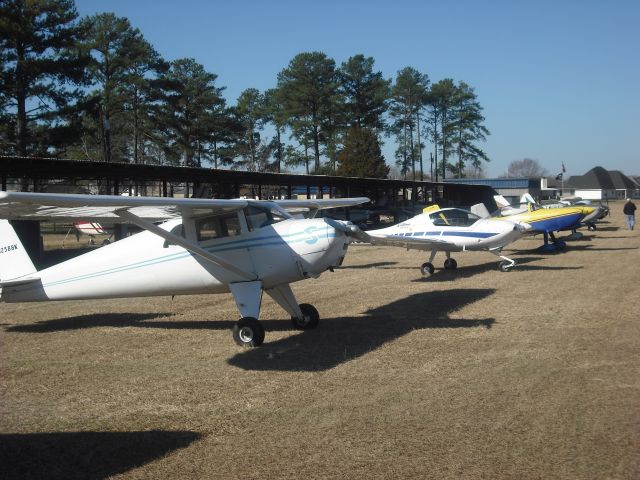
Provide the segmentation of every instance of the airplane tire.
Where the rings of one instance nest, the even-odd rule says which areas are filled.
[[[428,276],[432,275],[435,271],[434,265],[429,262],[425,262],[427,263],[422,264],[420,269],[423,276]]]
[[[500,271],[504,272],[508,272],[510,269],[512,265],[508,262],[506,261],[502,261],[501,263],[500,261],[499,267]]]
[[[597,228],[595,224],[589,224],[588,226],[588,230],[591,231],[596,231]]]
[[[251,317],[243,317],[233,326],[233,339],[239,346],[250,347],[257,347],[263,344],[265,334],[264,326],[256,319]]]
[[[294,316],[291,317],[291,320],[295,328],[299,330],[304,330],[316,328],[318,326],[320,317],[318,312],[316,308],[310,304],[305,304],[299,305],[304,317],[302,320]]]
[[[447,270],[453,270],[457,268],[457,263],[455,259],[451,258],[448,259],[444,261],[444,268]]]
[[[102,245],[105,246],[110,244],[111,243],[109,239],[106,239],[102,241]]]

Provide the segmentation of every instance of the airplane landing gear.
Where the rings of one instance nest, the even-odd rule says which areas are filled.
[[[432,250],[430,253],[430,257],[428,261],[428,262],[422,264],[420,268],[421,274],[424,276],[432,276],[435,271],[435,269],[432,263],[434,259],[437,252],[436,250]]]
[[[501,253],[501,249],[496,249],[494,250],[490,250],[491,253],[497,256],[503,260],[503,261],[499,263],[499,267],[500,271],[505,272],[507,272],[516,265],[515,261],[507,257],[500,254]]]
[[[435,271],[435,269],[432,263],[428,262],[422,264],[420,269],[423,276],[432,276]]]
[[[515,265],[506,261],[503,261],[499,263],[499,267],[500,271],[505,272],[509,272],[507,271],[511,270],[509,269]]]
[[[261,323],[256,319],[252,317],[243,317],[233,326],[233,339],[239,346],[250,347],[256,347],[262,345],[265,335],[265,330]]]
[[[451,258],[447,258],[444,263],[444,268],[447,270],[453,270],[457,268],[457,263],[455,259]]]
[[[316,308],[310,304],[300,304],[299,306],[302,313],[302,318],[298,318],[297,316],[293,315],[291,316],[291,320],[293,324],[296,329],[303,330],[312,329],[317,327],[320,319],[319,314]]]

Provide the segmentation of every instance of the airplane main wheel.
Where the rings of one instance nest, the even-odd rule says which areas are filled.
[[[265,333],[263,325],[256,319],[251,317],[243,317],[233,326],[233,336],[234,340],[238,345],[246,347],[257,347],[263,344]]]
[[[303,314],[303,318],[299,319],[294,316],[291,317],[291,321],[296,329],[303,330],[312,329],[317,327],[320,319],[317,309],[310,304],[300,304],[299,306]]]
[[[111,243],[109,239],[106,239],[102,241],[102,245],[105,246],[110,244]]]
[[[455,259],[451,258],[448,259],[444,261],[444,268],[448,270],[453,270],[457,268],[457,263]]]
[[[512,266],[511,262],[503,261],[499,263],[499,267],[500,271],[504,272],[508,272]]]
[[[427,263],[422,264],[420,269],[423,276],[428,276],[432,275],[435,271],[434,265],[429,262],[425,262]]]

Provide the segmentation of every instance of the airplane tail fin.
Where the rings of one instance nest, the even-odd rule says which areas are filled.
[[[0,283],[34,274],[37,271],[14,229],[7,220],[0,220]]]
[[[485,203],[477,203],[479,204],[472,205],[470,209],[471,212],[481,217],[482,218],[486,218],[490,216],[490,213],[484,204]]]

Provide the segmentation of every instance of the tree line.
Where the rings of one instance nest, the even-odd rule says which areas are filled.
[[[80,19],[73,0],[0,0],[0,153],[7,155],[63,157],[74,159],[240,169],[277,172],[301,168],[307,173],[386,178],[390,171],[380,150],[385,139],[396,142],[395,164],[402,177],[414,179],[464,177],[471,167],[479,170],[489,158],[479,145],[489,134],[476,93],[469,84],[448,78],[432,83],[428,75],[409,66],[399,71],[392,82],[375,69],[373,58],[357,53],[339,65],[322,52],[306,52],[296,55],[278,75],[274,87],[262,92],[252,87],[241,92],[234,105],[227,104],[217,77],[191,57],[166,61],[127,19],[107,12]]]

